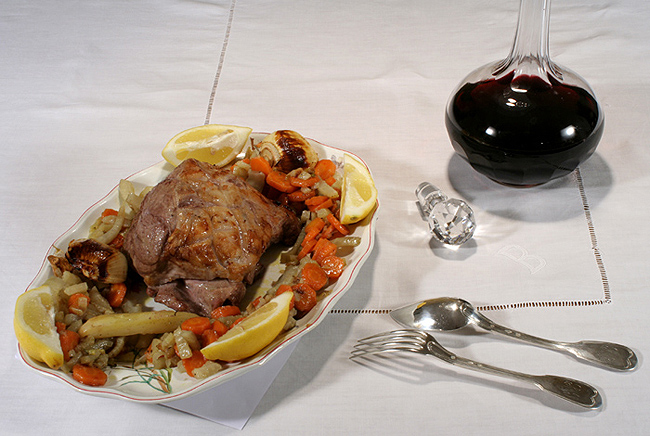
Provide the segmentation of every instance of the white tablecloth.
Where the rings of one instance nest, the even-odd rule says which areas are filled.
[[[236,430],[170,408],[88,396],[34,373],[15,358],[16,343],[11,324],[16,297],[28,287],[52,242],[121,179],[160,160],[161,147],[177,132],[206,122],[245,125],[262,132],[285,128],[361,156],[373,170],[381,204],[375,249],[350,290],[321,325],[301,340],[242,431],[248,434],[335,434],[354,431],[377,434],[465,433],[470,434],[642,434],[650,423],[646,388],[650,381],[642,360],[648,348],[648,248],[650,102],[650,5],[642,0],[553,0],[550,45],[552,58],[582,75],[592,86],[606,113],[605,133],[595,155],[570,176],[538,188],[522,190],[501,187],[474,173],[452,150],[444,126],[444,107],[451,91],[470,70],[507,55],[516,28],[518,1],[348,1],[174,0],[29,2],[5,0],[0,6],[0,125],[3,181],[0,187],[0,269],[3,282],[0,381],[0,415],[4,434],[220,434],[230,434]],[[437,334],[440,341],[462,355],[524,372],[558,374],[587,381],[602,391],[605,402],[601,411],[585,411],[526,385],[449,367],[432,359],[390,360],[384,365],[360,365],[347,359],[356,339],[395,327],[386,311],[423,298],[454,295],[471,301],[496,321],[539,336],[566,340],[601,339],[630,345],[641,357],[638,371],[619,373],[583,364],[567,356],[483,334]],[[414,188],[425,179],[452,195],[466,199],[474,208],[479,226],[473,241],[455,252],[431,241],[414,202]]]

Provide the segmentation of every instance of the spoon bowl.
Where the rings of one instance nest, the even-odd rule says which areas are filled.
[[[541,347],[570,354],[578,359],[611,369],[624,371],[633,369],[637,366],[638,358],[630,348],[616,343],[596,341],[562,342],[545,339],[524,333],[496,324],[478,311],[468,302],[459,298],[443,297],[423,301],[390,311],[390,316],[399,324],[408,328],[414,328],[429,331],[453,331],[471,325],[517,340],[526,342]]]
[[[399,324],[408,328],[416,328],[428,331],[451,331],[463,328],[471,324],[471,318],[467,314],[467,309],[468,305],[473,311],[471,304],[461,299],[445,297],[427,300],[419,303],[413,304],[391,311],[390,316]]]

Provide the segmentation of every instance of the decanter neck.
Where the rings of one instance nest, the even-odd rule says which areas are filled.
[[[515,70],[515,76],[522,74],[533,75],[546,78],[549,73],[555,75],[559,73],[549,58],[549,29],[551,0],[521,0],[517,28],[513,44],[509,55],[501,64],[496,74],[500,75],[508,71]]]
[[[548,56],[549,34],[550,0],[521,0],[517,28],[515,37],[510,56],[517,59],[522,59],[526,57],[530,57],[534,59],[541,59]]]

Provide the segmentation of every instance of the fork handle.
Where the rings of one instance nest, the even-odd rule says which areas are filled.
[[[442,359],[454,365],[468,369],[523,381],[531,383],[540,389],[553,394],[563,399],[586,408],[595,409],[602,405],[602,398],[597,390],[590,385],[581,381],[564,377],[552,375],[545,375],[539,376],[522,373],[478,362],[449,353],[449,359],[444,358]],[[437,352],[436,357],[441,357]]]
[[[638,362],[637,355],[629,348],[619,344],[609,342],[597,341],[563,342],[550,340],[523,333],[500,325],[493,322],[480,313],[472,318],[475,325],[486,330],[506,336],[513,339],[526,342],[545,348],[569,353],[578,359],[587,361],[607,368],[624,371],[634,369]]]

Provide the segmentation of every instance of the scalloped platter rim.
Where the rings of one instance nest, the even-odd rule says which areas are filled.
[[[354,227],[352,235],[361,237],[361,243],[345,258],[348,264],[343,274],[311,311],[297,323],[296,327],[282,334],[263,350],[246,360],[225,366],[223,370],[203,380],[197,380],[176,369],[156,370],[152,368],[120,366],[109,369],[107,383],[100,387],[86,386],[75,381],[70,374],[50,368],[46,365],[31,358],[18,346],[20,360],[30,368],[45,376],[50,377],[83,393],[96,396],[118,398],[133,402],[160,403],[181,399],[207,390],[234,379],[262,365],[280,351],[317,326],[335,304],[351,287],[361,267],[369,256],[374,246],[376,218],[379,205],[378,201],[373,212]],[[57,253],[61,247],[66,247],[71,239],[87,237],[88,229],[106,207],[116,207],[118,200],[118,186],[85,211],[75,224],[71,227],[52,244],[39,271],[28,287],[30,289],[40,286],[53,274],[46,257]],[[157,184],[173,170],[173,166],[164,160],[126,178],[133,183],[137,192],[144,187]],[[262,293],[280,274],[279,256],[274,255],[263,277],[253,285],[258,290],[247,290],[247,296],[252,292]],[[363,160],[353,153],[325,145],[312,139],[306,138],[320,155],[341,162],[347,153],[366,165]],[[267,133],[251,133],[252,142],[260,142]],[[155,308],[165,308],[157,303],[147,302]]]

